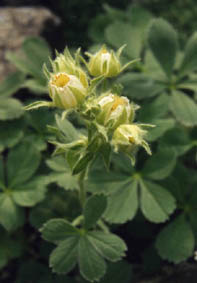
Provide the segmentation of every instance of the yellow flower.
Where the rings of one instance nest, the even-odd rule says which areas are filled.
[[[62,109],[66,109],[75,108],[79,106],[82,102],[87,94],[87,90],[76,76],[67,74],[68,73],[61,72],[63,73],[58,73],[52,76],[49,82],[49,94],[53,102],[54,106],[58,107]]]

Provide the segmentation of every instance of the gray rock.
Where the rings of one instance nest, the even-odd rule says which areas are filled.
[[[53,22],[56,26],[60,21],[58,17],[54,15],[51,11],[45,8],[41,7],[20,7],[18,8],[10,7],[8,8],[0,8],[0,63],[1,61],[0,68],[0,81],[6,77],[9,73],[15,70],[14,66],[6,60],[5,55],[7,51],[18,51],[20,48],[22,43],[27,36],[37,36],[42,32],[45,22],[49,20]]]

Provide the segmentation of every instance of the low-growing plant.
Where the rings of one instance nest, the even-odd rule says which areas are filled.
[[[151,272],[158,268],[162,259],[177,264],[193,256],[196,244],[197,227],[196,222],[196,148],[197,144],[196,65],[197,58],[196,47],[197,43],[196,34],[191,37],[183,50],[179,48],[178,35],[172,26],[163,19],[154,19],[150,13],[136,6],[131,6],[124,14],[108,7],[108,18],[102,40],[107,44],[99,48],[94,46],[82,56],[79,49],[72,56],[67,48],[61,55],[57,51],[55,60],[47,60],[51,51],[42,39],[31,38],[26,40],[20,55],[7,54],[9,58],[19,70],[0,85],[1,154],[0,173],[0,198],[1,248],[0,267],[5,267],[10,260],[10,267],[13,271],[11,280],[17,278],[17,282],[27,282],[28,271],[32,274],[32,281],[60,283],[93,282],[110,283],[131,282],[132,274],[131,265],[140,261],[141,269]],[[17,89],[27,87],[36,94],[36,99],[31,92],[28,96],[22,89],[16,98],[10,97]],[[48,258],[53,275],[46,265]],[[20,263],[20,268],[13,267],[15,262]],[[4,268],[2,278],[8,276]],[[45,61],[44,70],[45,78],[42,73],[42,66]],[[115,52],[109,48],[119,49]],[[19,100],[21,96],[26,99]]]

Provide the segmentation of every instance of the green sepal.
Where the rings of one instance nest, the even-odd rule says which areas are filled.
[[[30,110],[37,109],[41,107],[54,107],[54,103],[53,102],[41,101],[37,101],[35,102],[34,102],[24,107],[24,110]]]

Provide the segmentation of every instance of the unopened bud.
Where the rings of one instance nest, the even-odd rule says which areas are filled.
[[[112,143],[115,149],[115,151],[122,151],[126,153],[135,153],[136,149],[140,146],[141,146],[146,150],[148,154],[152,154],[151,153],[148,143],[144,140],[144,136],[146,135],[147,131],[143,130],[140,126],[133,124],[123,124],[125,125],[120,125],[114,132]]]
[[[97,117],[97,121],[101,124],[105,126],[109,126],[114,129],[118,127],[120,124],[124,124],[131,123],[134,119],[135,113],[135,109],[137,109],[136,105],[130,103],[128,99],[127,98],[123,96],[119,96],[116,94],[109,93],[109,94],[102,95],[98,100],[98,103],[101,108],[101,110]]]
[[[86,54],[91,57],[90,58],[88,65],[88,69],[91,75],[96,77],[99,76],[103,75],[105,77],[113,77],[118,75],[121,71],[121,65],[119,59],[113,51],[110,51],[110,52],[103,46],[98,52],[92,55],[88,53]]]

